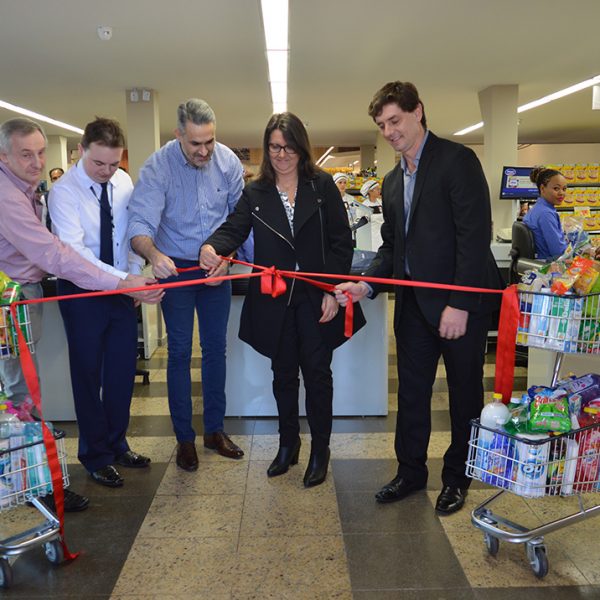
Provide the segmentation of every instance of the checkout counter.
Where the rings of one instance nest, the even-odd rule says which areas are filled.
[[[388,408],[388,293],[381,293],[376,299],[363,301],[361,305],[368,324],[334,352],[332,364],[334,383],[334,395],[333,410],[334,416],[369,415],[387,415]],[[232,281],[234,290],[227,334],[227,376],[226,380],[227,416],[277,416],[277,408],[272,393],[272,373],[269,360],[238,339],[239,318],[247,284],[246,280]],[[44,303],[42,339],[37,347],[44,412],[44,416],[50,420],[71,421],[76,420],[71,389],[67,342],[57,302]],[[162,317],[155,307],[151,307],[143,313],[145,357],[149,358],[162,339]],[[45,296],[56,294],[50,283],[45,288]],[[305,415],[303,389],[301,385],[301,414]],[[246,267],[235,266],[238,272]]]

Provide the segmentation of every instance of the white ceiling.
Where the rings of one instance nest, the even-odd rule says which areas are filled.
[[[373,94],[385,82],[396,79],[414,81],[422,94],[430,128],[443,137],[481,120],[477,93],[494,84],[519,84],[519,103],[524,103],[600,73],[600,0],[412,0],[290,0],[289,109],[308,123],[312,144],[321,146],[375,143],[375,127],[365,111]],[[194,96],[206,99],[217,112],[217,137],[227,145],[258,147],[271,109],[259,0],[0,0],[0,98],[83,128],[96,115],[115,117],[125,126],[125,90],[133,87],[153,89],[158,92],[162,142],[172,137],[177,103]],[[591,111],[591,89],[521,115],[519,143],[600,142],[600,111]],[[96,35],[97,25],[113,26],[113,40],[104,43]],[[467,143],[482,143],[482,130],[460,139]],[[66,135],[75,141],[78,136],[47,126],[47,133]],[[16,114],[0,109],[0,122]]]

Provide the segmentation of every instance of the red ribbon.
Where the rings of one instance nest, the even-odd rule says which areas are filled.
[[[263,270],[260,277],[261,293],[269,295],[274,298],[275,298],[284,294],[287,288],[287,286],[279,271],[272,266]]]
[[[64,500],[63,477],[54,437],[47,426],[43,418],[39,383],[33,360],[24,335],[18,322],[16,303],[11,303],[10,308],[14,328],[17,333],[21,366],[26,383],[35,406],[41,418],[43,442],[45,447],[52,481],[56,512],[59,521],[60,537],[65,559],[70,560],[76,559],[79,553],[71,553],[67,547],[64,532]]]
[[[514,379],[515,352],[518,323],[520,318],[520,310],[516,285],[512,285],[502,291],[502,300],[498,331],[496,362],[496,368],[495,391],[502,394],[502,399],[505,404],[509,403],[512,395]]]

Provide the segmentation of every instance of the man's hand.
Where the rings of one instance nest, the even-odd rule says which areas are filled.
[[[442,312],[440,320],[439,331],[440,337],[450,340],[458,339],[463,336],[466,332],[469,313],[467,311],[446,306]]]
[[[335,298],[340,305],[345,307],[348,301],[347,297],[344,293],[345,291],[351,293],[353,302],[357,302],[366,297],[369,292],[368,286],[363,282],[353,283],[355,282],[346,282],[336,286],[334,290]]]
[[[220,265],[209,272],[207,272],[207,280],[205,285],[216,286],[221,285],[222,281],[211,282],[211,278],[219,277],[227,275],[229,263],[222,261]]]
[[[199,263],[200,267],[206,271],[208,275],[213,275],[215,271],[221,267],[225,263],[216,252],[213,246],[209,245],[203,245],[200,252]]]
[[[335,298],[331,295],[327,293],[324,293],[321,307],[322,309],[322,316],[318,323],[325,323],[331,321],[337,314],[339,310],[339,305]]]
[[[138,301],[150,304],[158,304],[162,299],[164,295],[164,290],[159,288],[146,291],[131,292],[126,294]],[[156,279],[147,278],[143,276],[139,275],[128,274],[126,279],[120,281],[116,289],[123,289],[141,287],[148,285],[152,285],[157,283]]]
[[[161,279],[164,279],[169,277],[178,275],[177,269],[172,259],[156,249],[148,257],[151,264],[154,276]]]

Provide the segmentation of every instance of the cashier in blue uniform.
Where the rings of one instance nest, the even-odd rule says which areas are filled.
[[[523,223],[532,231],[535,243],[536,257],[541,260],[550,260],[563,254],[567,247],[567,241],[556,210],[556,206],[562,203],[566,194],[567,180],[559,171],[543,167],[535,167],[530,174],[530,179],[537,187],[539,196],[535,204],[527,213],[523,219]]]

